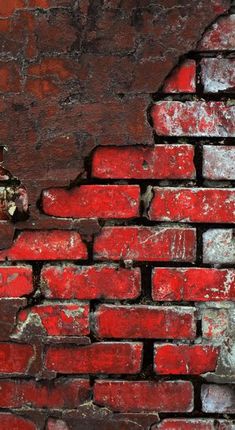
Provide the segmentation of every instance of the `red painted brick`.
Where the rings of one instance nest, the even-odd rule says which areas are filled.
[[[122,412],[135,412],[144,411],[167,412],[188,412],[192,411],[193,405],[193,388],[191,383],[186,381],[149,382],[147,381],[96,381],[94,389],[94,400],[96,404],[110,408],[115,411]]]
[[[119,260],[154,261],[186,261],[193,262],[195,259],[195,254],[196,234],[195,229],[191,228],[169,227],[160,228],[148,227],[135,227],[109,227],[103,228],[100,235],[95,238],[94,247],[95,259],[108,260]]]
[[[19,375],[23,374],[24,375],[27,371],[34,357],[34,350],[32,346],[28,344],[4,343],[0,343],[0,374],[12,374]]]
[[[212,26],[205,34],[201,41],[198,45],[198,49],[207,51],[210,50],[235,50],[235,15],[232,14],[225,17],[223,17],[216,21]]]
[[[163,307],[139,305],[125,306],[101,305],[95,315],[96,321],[96,329],[99,336],[105,338],[149,338],[194,339],[195,334],[194,308],[186,307],[180,307],[176,308],[172,307]]]
[[[117,342],[113,343],[103,342],[101,343],[95,343],[91,345],[81,347],[59,346],[50,346],[47,352],[45,360],[47,369],[53,371],[60,373],[101,374],[135,374],[140,372],[142,361],[142,350],[143,348],[141,343],[133,343]]]
[[[25,326],[31,327],[29,326],[35,322],[39,327],[40,325],[48,336],[77,336],[88,335],[90,331],[89,328],[89,304],[73,303],[54,303],[46,302],[42,304],[31,307],[21,311],[18,315],[18,323],[17,330],[19,333],[24,330]]]
[[[197,345],[179,345],[171,344],[157,345],[156,343],[154,351],[154,369],[157,374],[171,374],[175,375],[180,374],[199,375],[211,371],[215,371],[216,366],[219,353],[219,349],[211,346]]]
[[[152,285],[152,294],[153,300],[160,301],[212,301],[235,300],[235,270],[231,269],[195,268],[153,268]]]
[[[121,147],[100,147],[95,151],[92,164],[92,175],[99,178],[126,179],[190,179],[195,177],[195,169],[193,160],[194,154],[194,149],[192,145],[180,144],[181,145],[160,144],[160,145],[148,147],[136,147],[132,146],[120,148]]]
[[[163,93],[193,93],[196,91],[196,62],[193,60],[185,60],[181,65],[174,70],[166,81],[163,87]]]
[[[185,419],[181,418],[183,419],[167,419],[163,420],[160,424],[153,427],[153,430],[216,430],[215,426],[214,425],[214,420],[200,419]]]
[[[141,274],[139,268],[127,269],[114,265],[110,266],[100,265],[88,266],[64,265],[62,266],[45,266],[41,272],[41,288],[43,293],[46,298],[59,299],[77,299],[84,300],[104,298],[109,299],[134,299],[139,296],[141,289]]]
[[[31,421],[22,417],[8,413],[0,413],[0,430],[5,430],[9,429],[14,430],[37,430],[37,428],[35,424]]]
[[[60,188],[48,189],[43,192],[42,203],[43,211],[48,215],[60,217],[85,218],[97,217],[100,218],[126,218],[137,217],[139,214],[139,209],[140,191],[139,186],[135,185],[81,185],[83,186],[73,188],[70,190]]]
[[[215,58],[207,58],[201,60],[201,79],[205,93],[217,93],[223,91],[235,92],[235,59]]]
[[[203,177],[214,180],[235,180],[235,147],[231,146],[203,146]]]
[[[32,268],[29,266],[0,266],[0,297],[9,297],[13,298],[20,297],[27,295],[33,292],[33,281]]]
[[[88,380],[84,379],[75,379],[67,378],[65,379],[60,379],[53,381],[48,385],[44,382],[40,383],[33,380],[24,380],[20,379],[16,380],[0,380],[0,390],[1,394],[0,399],[0,408],[31,408],[70,409],[78,407],[81,404],[89,400],[90,394],[90,385]]]
[[[182,102],[178,101],[159,101],[153,107],[151,113],[154,129],[158,135],[173,136],[196,136],[235,137],[235,124],[234,120],[235,116],[235,105],[231,105],[221,102],[209,101],[211,102],[197,101]]]
[[[230,413],[235,414],[235,387],[232,385],[218,385],[212,384],[210,385],[203,385],[201,391],[202,411],[206,413]]]
[[[149,212],[149,217],[151,220],[164,221],[198,222],[211,223],[231,223],[235,222],[235,191],[231,189],[222,189],[217,188],[213,189],[199,188],[169,188],[157,187],[153,189],[154,193]]]
[[[12,246],[9,250],[0,251],[0,260],[7,258],[10,260],[57,260],[80,259],[87,259],[87,252],[85,244],[83,243],[79,234],[75,231],[52,230],[44,231],[25,231],[20,233],[15,240]]]

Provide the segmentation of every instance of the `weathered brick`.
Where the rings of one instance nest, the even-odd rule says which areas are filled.
[[[17,320],[17,318],[19,311],[27,305],[27,300],[24,298],[0,298],[0,316],[1,314],[0,321],[0,341],[8,341],[14,330]]]
[[[186,307],[180,307],[176,308],[172,307],[161,307],[140,305],[124,306],[101,305],[98,309],[95,315],[96,323],[96,329],[99,336],[105,338],[144,338],[193,339],[195,336],[195,331],[194,308]]]
[[[198,45],[198,50],[203,50],[207,51],[214,50],[235,50],[235,15],[232,14],[225,17],[222,17],[213,24],[211,28],[207,31]]]
[[[12,298],[21,297],[29,294],[33,292],[33,283],[32,266],[0,266],[0,297],[7,297]]]
[[[213,419],[209,420],[205,419],[187,419],[180,418],[178,419],[166,419],[162,421],[159,425],[153,426],[153,430],[216,430],[216,428],[214,425],[214,421]]]
[[[134,299],[139,296],[141,289],[141,274],[139,268],[128,269],[122,268],[116,265],[109,266],[103,265],[88,266],[64,265],[62,266],[44,266],[41,272],[41,288],[43,293],[46,298],[59,299],[97,299],[101,298],[112,299]]]
[[[210,229],[206,231],[203,235],[203,262],[210,264],[235,264],[235,245],[234,234],[233,229],[229,229]]]
[[[195,177],[195,169],[193,160],[194,154],[194,149],[192,145],[181,144],[179,145],[161,144],[156,146],[144,147],[136,147],[132,146],[120,148],[121,147],[98,147],[94,154],[92,164],[92,175],[99,178],[126,179],[190,179]]]
[[[140,187],[136,185],[84,185],[68,190],[60,188],[54,188],[43,191],[42,202],[42,207],[45,214],[60,217],[85,218],[97,217],[100,218],[126,218],[137,217],[139,213]]]
[[[163,87],[163,93],[194,93],[196,90],[196,62],[193,60],[186,60],[172,72],[169,77],[166,81]]]
[[[114,342],[116,343],[101,342],[103,343],[95,343],[91,345],[79,347],[63,346],[50,346],[47,351],[45,361],[46,367],[48,370],[60,373],[101,374],[135,374],[140,372],[142,361],[142,351],[143,347],[141,343]]]
[[[176,187],[172,188],[154,187],[153,190],[154,194],[148,214],[151,220],[164,221],[198,222],[211,223],[231,223],[235,222],[235,191],[231,189],[208,188],[180,188]]]
[[[223,146],[225,147],[217,146],[203,146],[203,177],[214,180],[235,180],[235,147],[231,146]]]
[[[73,303],[55,303],[45,302],[45,303],[31,307],[21,311],[18,315],[18,323],[16,332],[21,333],[27,328],[30,329],[30,326],[36,325],[41,327],[45,334],[51,336],[79,336],[88,335],[90,331],[89,328],[89,304]]]
[[[5,343],[0,343],[0,374],[24,375],[28,370],[34,357],[34,351],[33,346],[27,344]]]
[[[190,412],[193,408],[193,388],[191,383],[186,381],[149,382],[147,381],[96,381],[94,388],[94,400],[96,404],[110,408],[115,411],[122,412],[135,412],[144,411],[167,412]]]
[[[219,349],[211,346],[199,345],[183,345],[167,344],[161,345],[155,344],[154,353],[154,369],[157,374],[187,374],[192,375],[194,374],[199,375],[211,371],[215,371],[216,366],[219,353]]]
[[[195,268],[153,268],[152,283],[152,296],[154,300],[159,301],[212,301],[235,300],[235,269],[225,269]]]
[[[20,73],[20,72],[19,68],[15,62],[10,61],[8,62],[0,62],[0,92],[4,93],[11,92],[18,92],[21,90]]]
[[[85,245],[82,241],[80,235],[75,231],[52,230],[44,231],[24,231],[20,233],[15,240],[12,246],[9,250],[0,251],[0,260],[8,259],[13,261],[18,260],[57,260],[80,259],[87,259],[87,250]]]
[[[223,91],[235,92],[235,59],[215,58],[207,58],[201,60],[201,78],[204,90],[204,92],[209,93],[217,93]]]
[[[216,341],[221,343],[221,342],[226,334],[228,327],[229,322],[229,318],[227,309],[204,309],[202,312],[202,334],[204,339]]]
[[[235,137],[235,105],[230,105],[223,102],[209,101],[211,102],[199,101],[190,101],[186,102],[174,101],[158,101],[153,107],[151,113],[154,129],[158,135],[173,136],[196,136]]]
[[[167,227],[163,228],[143,227],[106,227],[102,229],[100,236],[95,237],[94,246],[95,259],[108,260],[108,259],[115,260],[158,261],[185,261],[193,262],[195,259],[196,233],[194,228]]]
[[[8,0],[0,3],[0,15],[2,18],[5,17],[11,16],[16,10],[24,7],[25,5],[25,1],[23,0]]]
[[[0,413],[0,430],[4,430],[8,429],[15,430],[37,430],[37,426],[31,421],[20,416],[9,413],[2,413],[4,412]]]
[[[20,379],[16,380],[0,380],[0,408],[36,408],[59,409],[69,409],[76,408],[81,404],[89,400],[90,394],[90,386],[89,381],[85,379],[69,378],[59,379],[54,381],[48,385],[44,383],[36,382],[33,380],[24,380]]]
[[[235,387],[231,385],[203,385],[201,393],[202,407],[203,412],[208,413],[235,413]]]

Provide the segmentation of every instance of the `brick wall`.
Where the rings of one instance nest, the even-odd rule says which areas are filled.
[[[51,228],[18,228],[11,246],[3,246],[0,253],[0,429],[27,430],[73,430],[77,429],[128,430],[234,430],[235,398],[235,307],[235,247],[234,232],[235,210],[235,106],[233,98],[235,91],[235,16],[232,9],[207,29],[196,49],[184,56],[170,74],[158,92],[151,95],[143,115],[139,115],[138,100],[132,97],[128,110],[130,116],[127,121],[125,110],[121,115],[122,119],[109,137],[110,105],[106,105],[106,130],[95,104],[90,106],[90,115],[86,120],[91,133],[103,136],[86,159],[84,175],[66,187],[56,185],[42,188],[37,207]],[[53,58],[29,65],[27,87],[38,97],[46,97],[47,92],[57,95],[57,80],[73,79],[75,71],[70,61],[61,63]],[[10,225],[8,220],[16,211],[18,224],[27,216],[30,223],[27,188],[3,168],[2,176],[3,190],[1,218],[6,230]],[[66,10],[67,1],[18,1],[0,4],[0,12],[7,17],[17,9],[39,8],[55,7],[55,19],[58,5]],[[19,84],[15,62],[7,61],[0,69],[1,82],[13,93]],[[76,228],[78,220],[93,222],[96,227],[91,235]],[[59,46],[65,51],[74,33],[65,32]],[[32,56],[38,39],[29,41],[27,52]],[[73,126],[82,128],[83,116],[77,110],[78,123]],[[128,137],[130,143],[123,145],[122,136]],[[143,139],[135,145],[140,130]],[[70,228],[61,227],[69,218]],[[4,17],[0,25],[10,25]],[[51,42],[56,43],[55,30]],[[144,120],[148,114],[149,124]]]

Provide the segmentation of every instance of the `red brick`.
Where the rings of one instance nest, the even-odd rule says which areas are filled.
[[[138,217],[139,213],[140,190],[138,185],[81,185],[83,186],[73,188],[70,190],[59,188],[54,188],[43,191],[42,202],[42,207],[45,214],[60,217],[83,218],[89,218],[94,217],[110,219],[111,218],[125,218]]]
[[[197,345],[179,345],[171,344],[157,345],[156,343],[154,351],[154,369],[157,374],[171,374],[175,375],[180,374],[199,375],[211,371],[215,371],[216,366],[219,353],[219,349],[211,346]]]
[[[235,270],[231,269],[196,268],[153,268],[152,285],[152,294],[153,300],[160,301],[212,301],[235,300]]]
[[[40,383],[33,380],[24,380],[20,379],[16,380],[0,380],[0,390],[1,394],[0,399],[0,408],[38,408],[57,409],[76,408],[81,404],[89,400],[90,394],[90,385],[88,380],[84,379],[73,379],[67,378],[65,379],[60,379],[53,381],[49,385],[44,382]]]
[[[45,360],[47,370],[54,371],[60,373],[101,374],[135,374],[140,372],[142,361],[142,350],[143,348],[141,343],[131,343],[119,342],[111,343],[103,342],[101,343],[95,343],[91,345],[79,347],[61,346],[50,346],[47,352]]]
[[[6,93],[7,92],[18,92],[21,90],[20,73],[19,68],[16,63],[12,62],[0,62],[0,92]]]
[[[235,132],[234,118],[235,116],[235,106],[220,102],[188,101],[190,102],[170,101],[159,101],[153,107],[151,113],[154,129],[158,135],[173,136],[196,136],[235,137]]]
[[[0,413],[0,430],[5,430],[9,429],[14,430],[37,430],[37,428],[35,424],[31,421],[22,417],[8,413]]]
[[[103,298],[110,299],[134,299],[139,296],[141,289],[141,274],[139,268],[127,269],[114,265],[110,266],[101,265],[91,266],[86,266],[65,265],[61,266],[45,266],[41,272],[41,288],[43,293],[46,298],[59,299],[75,299],[86,300]]]
[[[203,146],[203,177],[214,180],[235,180],[235,147],[231,146]]]
[[[215,58],[207,58],[201,60],[201,79],[205,93],[217,93],[223,91],[227,91],[234,92],[235,88],[235,59]]]
[[[195,254],[196,234],[195,229],[191,228],[167,227],[162,228],[146,227],[135,227],[107,227],[103,228],[100,235],[95,238],[94,247],[95,259],[108,260],[121,260],[152,261],[185,261],[193,262],[195,259]]]
[[[13,261],[18,260],[58,260],[81,259],[87,259],[87,252],[85,244],[83,243],[79,234],[75,231],[52,230],[44,231],[25,231],[20,233],[15,240],[11,248],[0,252],[0,260],[4,260],[6,258]]]
[[[149,382],[147,381],[96,381],[94,389],[94,400],[96,404],[110,408],[115,411],[122,412],[136,412],[143,411],[166,412],[188,412],[192,411],[193,405],[193,388],[191,383],[186,381]]]
[[[217,188],[213,189],[199,188],[169,188],[157,187],[153,188],[154,196],[151,202],[149,213],[150,220],[165,221],[197,222],[212,223],[231,223],[235,222],[235,191],[231,189],[222,189]]]
[[[235,413],[235,387],[231,385],[218,385],[212,384],[210,385],[203,385],[201,391],[202,411],[206,413]]]
[[[35,78],[31,78],[27,80],[25,88],[26,92],[30,93],[32,95],[40,101],[47,98],[48,97],[57,96],[59,92],[59,87],[52,81],[53,80],[48,78],[40,79]]]
[[[27,325],[30,329],[30,325],[34,323],[41,326],[47,335],[52,336],[79,336],[88,335],[90,331],[89,328],[89,304],[69,303],[63,304],[46,302],[42,304],[31,307],[21,311],[18,315],[18,322],[17,331],[20,333]]]
[[[99,336],[105,338],[151,338],[186,339],[194,339],[195,334],[194,308],[186,307],[180,307],[176,308],[172,307],[163,307],[139,305],[125,306],[101,305],[95,315],[96,321],[96,329]]]
[[[163,420],[160,424],[153,427],[153,430],[216,430],[216,429],[214,425],[214,420],[200,419],[185,419],[181,418],[183,419],[167,419]]]
[[[75,77],[75,64],[71,61],[60,58],[51,58],[50,57],[42,59],[40,63],[33,64],[29,66],[27,71],[29,76],[39,77],[43,78],[46,76],[54,77],[57,80],[65,81],[71,78]]]
[[[185,60],[181,65],[174,70],[166,81],[163,87],[163,93],[194,93],[196,90],[196,62],[193,60]]]
[[[9,0],[5,1],[1,1],[0,6],[0,17],[7,17],[12,15],[16,10],[24,7],[25,5],[25,0]]]
[[[201,41],[198,45],[198,49],[207,51],[210,50],[235,50],[235,15],[231,14],[231,15],[223,17],[216,21],[208,31],[206,32]]]
[[[100,147],[95,151],[92,164],[92,175],[99,178],[126,179],[190,179],[195,177],[195,169],[193,160],[194,154],[194,150],[193,146],[184,144],[178,145],[163,144],[161,145],[146,147],[136,147],[132,146],[120,148],[121,147]]]
[[[28,6],[31,7],[44,8],[48,8],[50,5],[51,1],[49,0],[29,0],[29,2]]]
[[[0,266],[0,297],[8,297],[15,298],[24,296],[29,294],[33,292],[33,282],[32,267],[28,266]]]
[[[25,374],[31,364],[32,360],[34,357],[34,350],[31,345],[11,343],[0,343],[0,374],[13,374],[18,375]]]

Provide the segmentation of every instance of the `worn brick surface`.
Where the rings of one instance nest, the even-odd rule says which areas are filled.
[[[41,274],[41,285],[42,291],[46,298],[59,299],[97,299],[101,298],[112,299],[135,299],[140,295],[141,289],[141,274],[139,268],[128,269],[122,268],[116,265],[112,265],[78,266],[73,265],[55,266],[48,265],[43,267]]]
[[[109,178],[116,179],[120,178],[129,179],[179,179],[188,178],[190,179],[195,177],[195,169],[193,160],[194,154],[194,148],[190,145],[167,145],[166,144],[147,147],[126,147],[122,148],[108,147],[99,147],[94,154],[92,166],[92,173],[94,177],[101,178]]]
[[[96,318],[97,331],[100,337],[115,338],[166,338],[179,339],[184,338],[192,339],[195,335],[195,330],[194,309],[186,307],[173,308],[167,307],[141,306],[123,306],[101,305],[97,312]]]
[[[235,148],[230,146],[223,146],[225,147],[217,146],[207,146],[207,145],[203,147],[203,177],[213,180],[235,180]]]
[[[235,300],[235,273],[234,269],[192,268],[154,268],[152,276],[152,295],[154,300],[161,301],[212,301]]]
[[[193,262],[195,258],[196,233],[194,228],[171,227],[163,228],[141,227],[105,227],[99,236],[95,239],[94,246],[95,258],[102,260],[122,260],[153,261],[184,261]]]
[[[95,401],[98,405],[109,407],[115,411],[123,412],[128,410],[133,411],[150,410],[157,411],[172,412],[176,411],[183,412],[191,412],[193,405],[193,391],[191,383],[187,381],[161,382],[160,383],[143,381],[132,382],[128,381],[97,381],[94,390]]]
[[[78,347],[78,348],[62,346],[49,347],[45,359],[45,364],[48,369],[61,373],[86,373],[91,374],[95,373],[118,374],[134,374],[140,371],[142,359],[142,343],[131,343],[125,342],[115,343],[103,342],[87,346]]]
[[[235,107],[234,102],[235,80],[234,69],[235,37],[234,2],[227,0],[142,0],[105,1],[93,0],[0,0],[0,291],[0,430],[148,430],[234,430],[235,337],[234,330],[235,315],[234,168]]]

